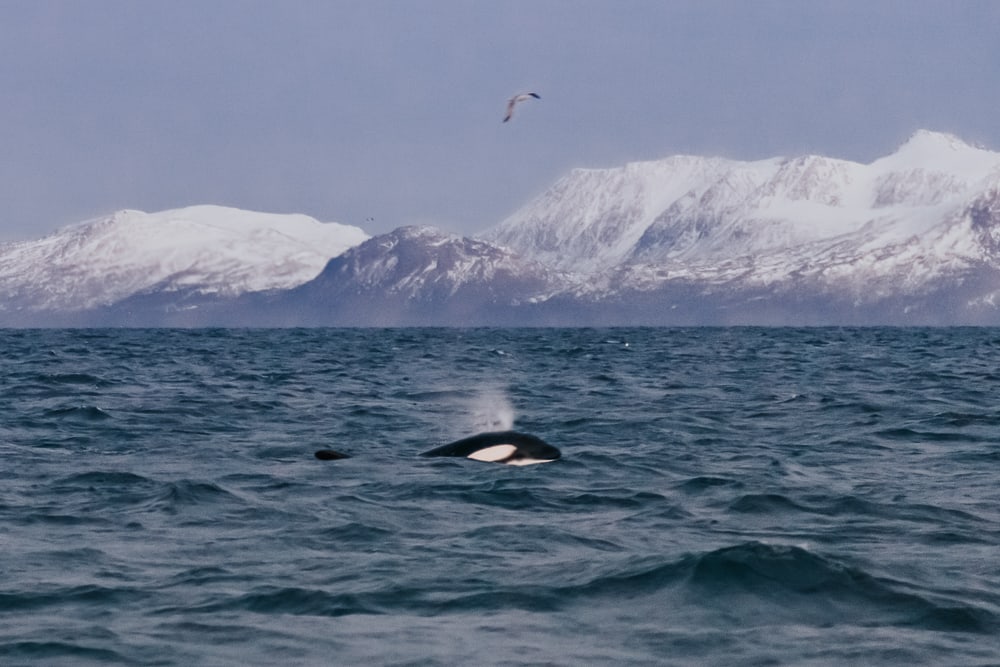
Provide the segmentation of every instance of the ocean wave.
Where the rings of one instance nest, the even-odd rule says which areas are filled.
[[[942,631],[955,631],[989,634],[1000,628],[1000,617],[987,609],[932,595],[912,592],[918,588],[909,582],[873,576],[863,570],[811,552],[802,547],[749,542],[694,555],[651,567],[641,566],[630,572],[608,574],[563,592],[577,598],[624,596],[631,598],[657,596],[665,589],[670,589],[673,603],[689,605],[698,600],[721,619],[742,625],[764,625],[794,622],[816,625],[855,624],[864,626],[891,625]]]
[[[797,514],[808,514],[825,517],[865,517],[881,521],[899,521],[934,527],[948,526],[965,528],[969,533],[984,532],[994,532],[995,528],[991,520],[966,509],[957,509],[924,503],[904,502],[898,498],[884,502],[852,495],[840,496],[825,495],[819,498],[816,494],[800,494],[796,497],[778,493],[743,494],[728,504],[729,511],[742,514],[774,515],[779,517]]]
[[[135,473],[124,471],[112,471],[92,470],[69,475],[56,481],[56,486],[61,490],[73,487],[80,487],[90,489],[100,486],[122,488],[155,484],[154,480]]]
[[[134,664],[133,660],[119,652],[110,649],[90,646],[80,643],[53,641],[22,641],[4,642],[0,641],[0,656],[9,664],[20,664],[24,661],[33,664],[64,664],[60,661],[65,660],[67,664],[77,664],[82,661],[104,664]]]
[[[88,421],[100,421],[112,419],[112,415],[96,406],[85,405],[65,408],[58,408],[46,410],[43,414],[44,417],[49,418]]]
[[[699,476],[688,479],[677,485],[677,489],[687,494],[696,495],[710,491],[720,489],[740,489],[744,487],[744,483],[737,480],[725,477],[706,475],[699,475]]]
[[[164,511],[172,513],[187,507],[211,507],[223,504],[231,504],[242,505],[243,501],[231,492],[214,483],[185,479],[163,483],[156,495],[157,505]]]
[[[212,595],[209,599],[179,608],[175,607],[165,607],[157,609],[153,612],[158,615],[189,614],[221,614],[243,611],[261,614],[323,616],[340,616],[358,614],[376,614],[381,612],[364,601],[375,596],[369,595],[358,595],[351,593],[330,593],[322,590],[297,587],[282,587],[268,586],[257,588],[249,592],[233,595]]]
[[[114,521],[116,516],[123,512],[128,514],[157,513],[175,514],[189,510],[211,510],[243,508],[248,504],[232,492],[215,483],[189,479],[171,480],[159,480],[132,472],[92,470],[67,476],[53,482],[53,490],[64,499],[60,507],[64,516],[72,520],[89,521],[95,520]]]
[[[725,626],[754,627],[795,623],[819,628],[840,625],[863,627],[892,627],[989,635],[1000,629],[1000,619],[990,610],[929,593],[918,593],[910,582],[871,575],[861,569],[795,546],[749,542],[659,563],[646,559],[627,561],[616,569],[578,584],[520,584],[479,582],[474,577],[422,586],[405,585],[383,586],[376,590],[352,590],[349,579],[332,591],[323,587],[260,587],[243,594],[215,595],[185,608],[190,613],[216,614],[247,611],[259,614],[323,616],[406,613],[420,615],[482,613],[516,610],[535,613],[561,612],[596,604],[625,604],[637,614],[650,607],[700,608],[699,613]],[[156,613],[179,613],[179,609],[163,608]]]
[[[65,373],[46,373],[35,375],[35,381],[43,385],[81,385],[95,387],[107,387],[115,384],[98,376],[87,373],[77,372],[69,372]]]
[[[0,593],[0,612],[21,612],[42,608],[56,607],[61,608],[80,606],[98,609],[108,606],[122,606],[142,603],[151,597],[151,593],[134,587],[111,587],[93,584],[60,586],[49,584],[39,584],[31,587],[25,587],[15,592]]]

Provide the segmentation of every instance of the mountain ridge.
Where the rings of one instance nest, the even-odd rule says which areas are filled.
[[[574,169],[505,220],[470,238],[427,227],[403,227],[372,238],[357,228],[334,227],[288,215],[249,223],[258,214],[208,207],[142,215],[151,219],[200,218],[172,228],[182,243],[151,245],[157,262],[115,264],[115,255],[129,252],[129,235],[102,237],[99,223],[87,228],[101,240],[98,267],[69,262],[77,248],[93,248],[92,240],[57,234],[37,242],[57,268],[55,285],[42,272],[11,278],[15,247],[0,246],[7,272],[0,268],[0,318],[45,322],[47,313],[71,324],[297,326],[684,324],[1000,323],[1000,154],[969,144],[952,135],[920,130],[888,155],[864,164],[815,154],[748,161],[684,155],[602,169]],[[59,285],[81,285],[70,307]],[[332,249],[318,242],[318,232],[329,232]],[[224,253],[228,233],[238,251]],[[171,252],[185,260],[170,264]]]

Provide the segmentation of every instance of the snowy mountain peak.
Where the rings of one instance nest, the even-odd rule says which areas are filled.
[[[986,149],[974,146],[951,134],[926,130],[918,130],[892,154],[874,161],[871,166],[884,170],[911,170],[919,168],[936,171],[967,172],[981,170],[984,166],[1000,164],[1000,154]]]
[[[384,239],[392,239],[398,242],[410,242],[421,241],[428,244],[439,245],[459,239],[458,236],[448,233],[438,228],[425,225],[410,225],[397,228],[390,233],[383,236]]]
[[[913,133],[894,153],[911,155],[931,156],[943,153],[977,149],[953,134],[922,129]]]
[[[79,224],[84,226],[102,220],[125,228],[131,226],[144,227],[148,229],[160,226],[172,229],[183,228],[196,229],[209,234],[279,234],[303,240],[329,238],[331,230],[356,236],[359,231],[364,238],[368,238],[360,229],[335,223],[322,223],[307,215],[295,213],[286,214],[258,212],[216,205],[194,205],[181,208],[152,213],[129,209],[121,210],[107,217]]]
[[[901,205],[935,206],[955,199],[980,186],[984,179],[994,178],[1000,169],[1000,153],[973,146],[950,134],[923,130],[915,133],[895,152],[869,164],[873,182],[872,205],[877,208]]]

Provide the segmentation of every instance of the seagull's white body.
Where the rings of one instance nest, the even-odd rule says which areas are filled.
[[[508,101],[505,118],[503,118],[503,122],[507,122],[512,118],[515,107],[518,103],[534,98],[535,99],[541,99],[538,94],[532,92],[530,93],[524,93],[516,95]]]

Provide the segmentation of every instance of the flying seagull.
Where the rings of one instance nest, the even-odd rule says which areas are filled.
[[[531,98],[540,99],[538,94],[532,92],[530,93],[525,93],[516,95],[509,100],[507,105],[506,114],[502,122],[507,122],[512,118],[515,106],[520,102],[526,101]]]

